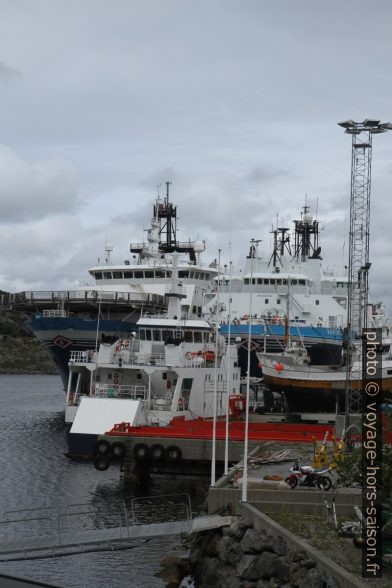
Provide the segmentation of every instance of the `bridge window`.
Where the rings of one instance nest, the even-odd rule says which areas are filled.
[[[160,330],[153,330],[153,340],[156,341],[161,341],[161,334]]]
[[[292,279],[291,282],[292,285],[297,285],[297,280],[296,279]]]
[[[103,272],[103,278],[106,279],[112,279],[112,273],[110,272]]]
[[[244,281],[245,284],[248,285],[249,285],[250,281],[249,279],[245,278]]]
[[[165,271],[163,270],[155,270],[155,278],[165,278]]]
[[[179,278],[188,278],[189,276],[189,271],[179,271],[178,274]]]
[[[265,300],[265,304],[269,304],[269,300],[267,297]]]
[[[315,300],[315,304],[318,305],[319,305],[319,300],[317,300],[319,299]]]
[[[141,341],[144,341],[145,339],[145,331],[144,329],[140,329],[139,332],[139,337]]]
[[[194,342],[193,341],[192,331],[185,331],[184,334],[184,341],[190,343]]]
[[[113,279],[122,279],[123,277],[123,273],[118,271],[114,272],[113,273]]]
[[[271,284],[269,285],[275,285],[275,279],[270,279],[269,283]]]
[[[202,341],[202,333],[200,332],[195,331],[194,334],[194,342],[197,343],[201,343]]]
[[[301,279],[299,280],[298,281],[299,285],[305,285],[305,280]]]
[[[127,279],[133,279],[134,275],[133,271],[125,271],[124,274],[124,278]]]
[[[145,278],[154,278],[154,271],[145,271],[144,274],[145,274]]]
[[[147,341],[151,341],[151,331],[150,329],[146,329],[146,339]]]
[[[144,272],[142,271],[135,271],[134,273],[134,277],[139,279],[143,279],[144,275]]]
[[[172,274],[171,270],[168,270],[166,273],[166,277],[169,278],[173,277],[172,276]]]
[[[100,279],[98,280],[102,279],[102,272],[95,272],[95,279]]]
[[[277,302],[278,305],[279,303],[280,305],[281,301],[278,297]]]
[[[261,278],[257,278],[257,284],[259,284],[259,285],[263,283],[263,280]]]
[[[281,279],[277,279],[276,282],[277,285],[282,285],[282,280]]]

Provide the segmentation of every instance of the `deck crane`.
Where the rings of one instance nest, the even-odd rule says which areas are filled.
[[[354,415],[361,412],[361,391],[353,389],[353,380],[361,380],[361,375],[355,371],[361,371],[360,362],[361,350],[360,345],[362,330],[367,327],[368,305],[368,273],[371,265],[369,261],[369,234],[371,175],[372,141],[373,135],[392,130],[392,123],[382,123],[378,120],[366,119],[362,122],[356,122],[349,120],[338,123],[352,138],[351,193],[350,202],[349,258],[348,275],[348,291],[347,324],[344,343],[346,348],[346,373],[344,415],[344,429],[347,433]]]

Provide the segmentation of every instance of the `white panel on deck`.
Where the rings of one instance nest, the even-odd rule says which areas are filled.
[[[107,432],[113,428],[114,424],[125,422],[129,423],[134,426],[145,424],[144,412],[140,400],[96,398],[89,398],[87,397],[82,399],[70,432],[78,434],[90,434],[99,435]]]

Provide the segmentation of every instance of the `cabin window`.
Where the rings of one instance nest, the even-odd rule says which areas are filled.
[[[291,281],[292,286],[293,285],[297,285],[297,281],[298,280],[294,279],[292,280]]]
[[[277,279],[276,282],[277,285],[282,285],[282,280],[281,279]]]
[[[194,342],[197,343],[202,343],[202,334],[203,333],[195,331],[197,332],[194,332]]]
[[[265,300],[265,304],[269,304],[269,300],[267,297]]]
[[[140,329],[139,332],[139,337],[141,341],[144,341],[145,339],[145,333],[144,329]]]
[[[153,340],[156,341],[161,341],[161,334],[160,330],[153,330]]]
[[[249,285],[250,281],[249,279],[245,278],[244,281],[245,284],[248,285]]]
[[[277,300],[277,304],[280,304],[281,303],[281,299],[278,298]]]
[[[299,285],[305,285],[305,280],[301,279],[299,280],[298,281]]]
[[[265,279],[267,278],[263,279],[264,286],[265,285],[269,285],[269,279]]]
[[[151,341],[151,331],[150,329],[146,329],[146,339],[147,341]]]
[[[152,271],[147,271],[143,272],[145,273],[145,278],[154,278],[154,272]]]
[[[392,370],[390,369],[388,370],[387,371],[387,375],[392,375]]]
[[[287,285],[287,280],[285,279],[283,279],[282,282],[283,285]]]
[[[125,271],[124,274],[124,278],[127,279],[133,279],[134,276],[133,271]]]
[[[144,275],[144,272],[142,271],[135,271],[134,273],[134,277],[136,278],[143,279]]]
[[[103,272],[103,278],[106,279],[112,279],[112,273],[110,272]]]
[[[165,271],[163,270],[155,270],[155,278],[165,278]]]
[[[263,280],[261,278],[257,278],[257,284],[259,284],[259,285],[263,283]]]
[[[102,272],[96,272],[95,275],[95,279],[102,279]]]
[[[178,274],[179,278],[188,278],[189,276],[189,271],[179,271]]]
[[[185,331],[184,334],[184,341],[190,343],[188,342],[192,343],[193,341],[192,331]]]
[[[123,277],[123,273],[118,271],[114,271],[116,272],[113,272],[113,279],[122,279]]]
[[[142,374],[141,373],[137,373],[136,375],[136,379],[139,380],[143,379],[142,378]]]
[[[252,284],[255,285],[256,284],[256,280],[254,277],[252,280]]]
[[[166,277],[169,278],[173,277],[172,276],[172,274],[171,270],[168,270],[166,273]]]
[[[319,299],[315,300],[315,304],[318,305],[319,305],[319,300],[317,300]]]

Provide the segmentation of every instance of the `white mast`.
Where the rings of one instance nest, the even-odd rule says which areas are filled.
[[[229,401],[231,386],[231,344],[230,340],[231,334],[231,296],[232,286],[231,282],[232,274],[231,247],[231,243],[229,243],[230,258],[229,265],[229,304],[228,337],[228,345],[226,357],[228,357],[227,376],[226,404],[226,416],[225,439],[225,452],[224,469],[224,473],[227,474],[228,472],[228,460],[229,438]]]
[[[219,305],[220,283],[220,261],[221,251],[219,248],[218,255],[218,266],[217,289],[216,312],[215,341],[215,354],[214,377],[214,386],[213,409],[213,424],[212,447],[211,474],[211,486],[214,487],[216,479],[216,432],[217,410],[217,403],[218,383],[217,379],[218,373],[218,347],[219,325]]]
[[[248,342],[247,380],[246,385],[246,410],[245,433],[244,447],[243,468],[242,500],[242,502],[247,502],[248,465],[248,437],[249,415],[250,387],[250,365],[251,343],[252,315],[252,294],[253,272],[253,265],[255,246],[255,240],[251,238],[251,246],[250,250],[251,260],[250,294],[249,305],[249,319]]]

